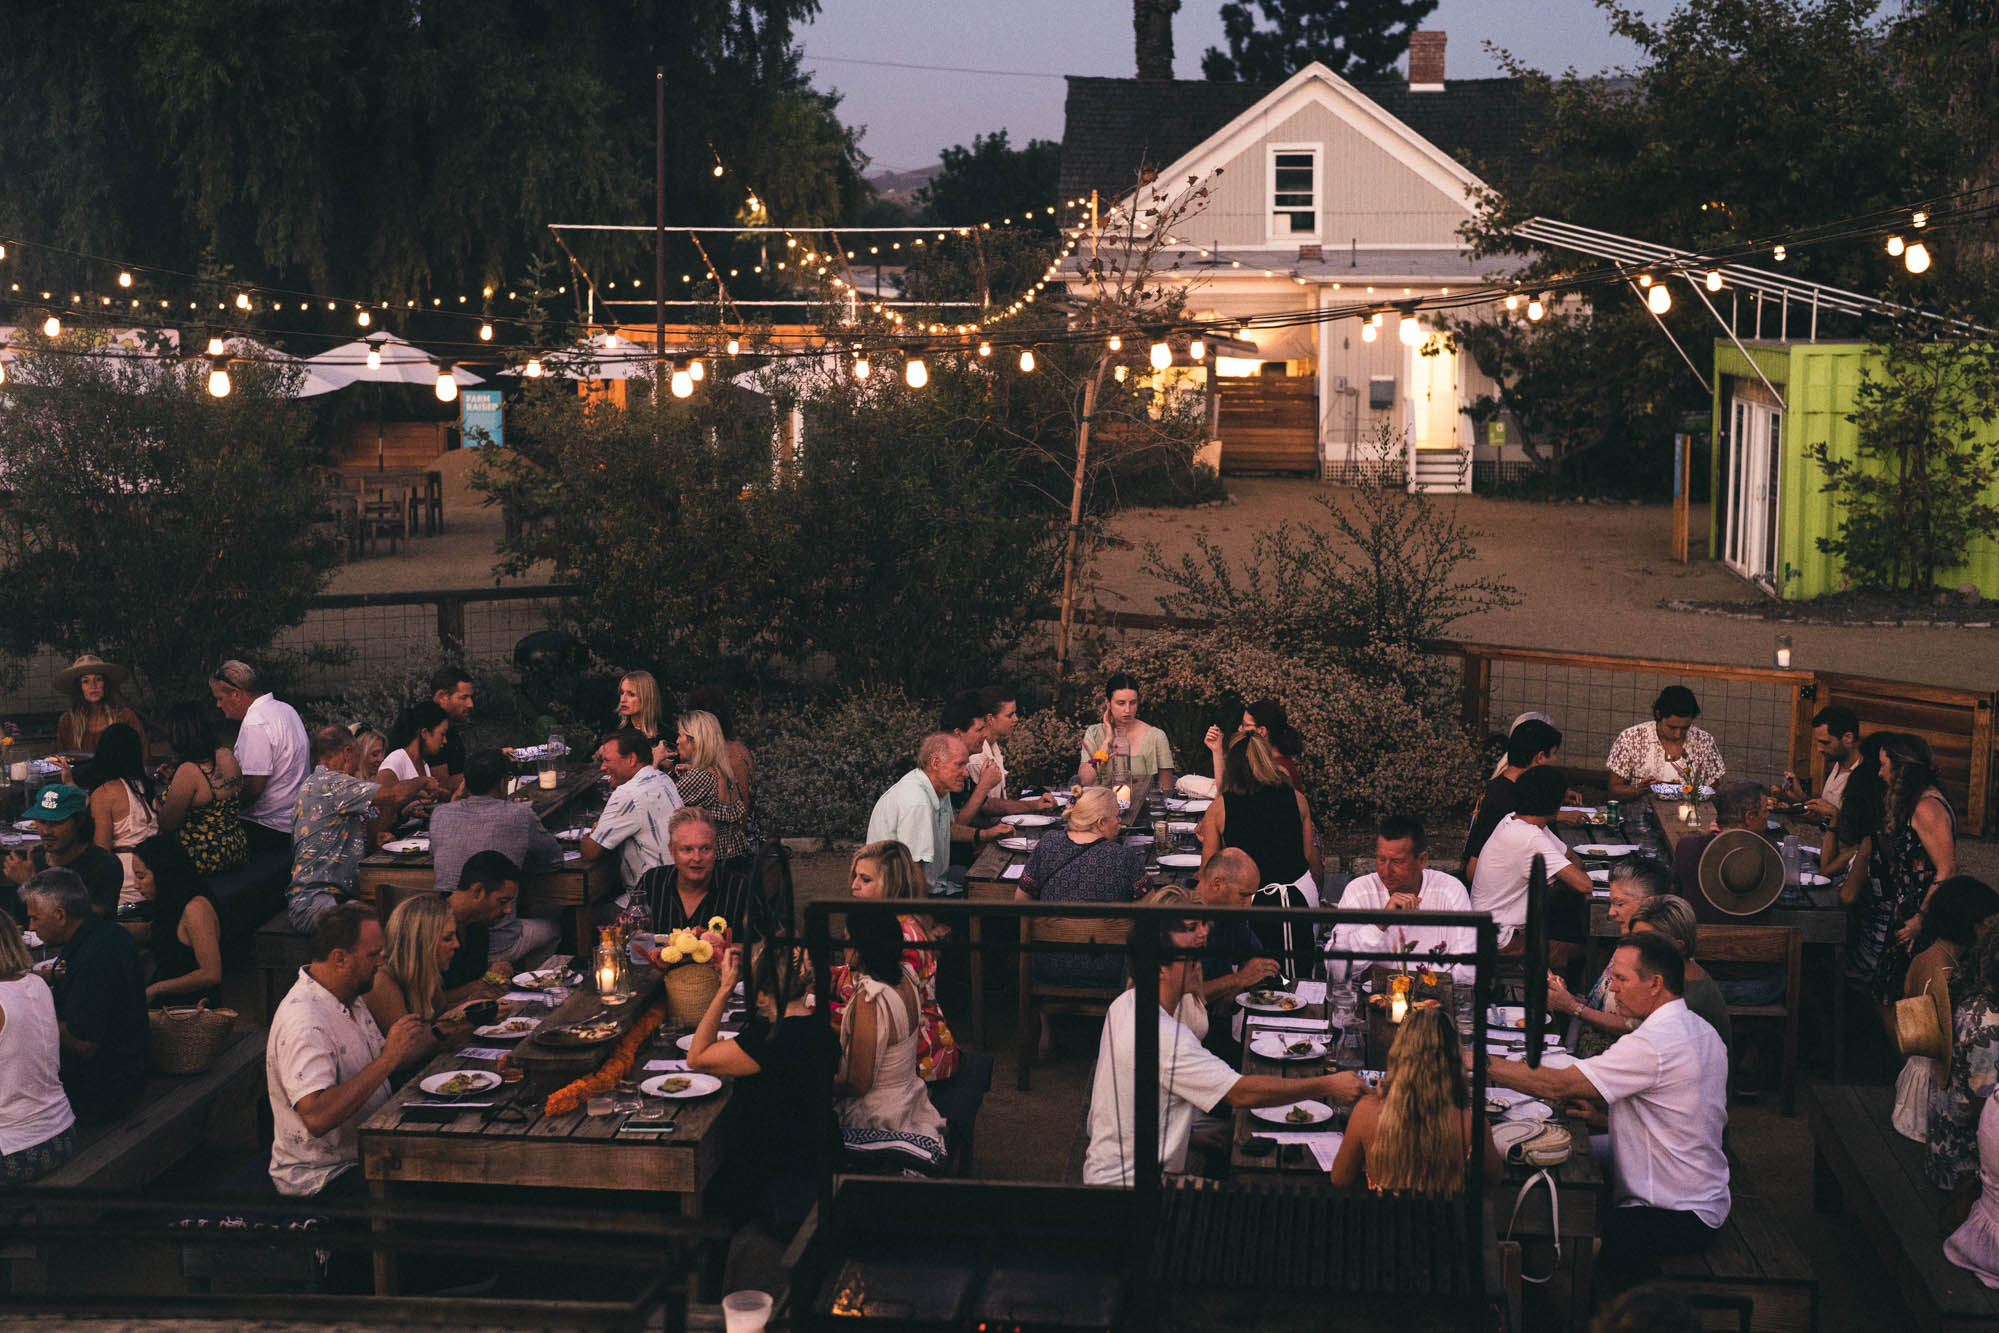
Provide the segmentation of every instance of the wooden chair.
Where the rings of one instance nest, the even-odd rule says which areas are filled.
[[[406,542],[411,533],[409,509],[402,494],[370,494],[361,499],[361,521],[365,539],[370,546],[384,538],[389,541],[391,552],[396,550],[398,541]]]
[[[1122,982],[1106,987],[1072,987],[1048,985],[1034,980],[1031,969],[1032,949],[1023,946],[1019,961],[1018,1062],[1017,1087],[1024,1092],[1030,1088],[1031,1070],[1037,1050],[1041,1016],[1067,1015],[1104,1017],[1110,1005],[1124,989]],[[1128,919],[1078,918],[1029,918],[1025,927],[1026,943],[1082,943],[1102,945],[1104,952],[1122,958],[1131,923]]]
[[[426,472],[423,493],[426,535],[436,535],[443,533],[443,480],[441,471],[433,470]]]
[[[1779,1022],[1782,1026],[1781,1099],[1783,1115],[1795,1115],[1798,1031],[1801,1000],[1802,950],[1801,932],[1795,927],[1747,925],[1716,925],[1703,923],[1698,929],[1697,958],[1703,963],[1751,963],[1781,966],[1786,972],[1785,1000],[1780,1004],[1746,1005],[1729,1004],[1727,1012],[1738,1034],[1742,1020]]]

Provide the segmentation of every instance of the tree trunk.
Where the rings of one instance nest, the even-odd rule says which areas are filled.
[[[1139,80],[1170,80],[1174,77],[1172,19],[1180,4],[1180,0],[1133,0],[1133,14],[1137,75]]]
[[[1064,552],[1063,579],[1056,657],[1058,675],[1066,675],[1071,643],[1071,633],[1075,607],[1081,523],[1091,424],[1108,354],[1100,354],[1084,387],[1082,410],[1078,425],[1068,529]]]

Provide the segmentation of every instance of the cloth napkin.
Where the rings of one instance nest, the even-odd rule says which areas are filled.
[[[1282,1132],[1258,1132],[1255,1137],[1265,1138],[1281,1145],[1292,1144],[1304,1144],[1311,1150],[1320,1168],[1329,1172],[1344,1136],[1340,1131],[1325,1131],[1314,1133]]]
[[[685,1059],[654,1059],[646,1062],[644,1072],[685,1072],[690,1067]]]
[[[1272,1017],[1254,1015],[1247,1020],[1247,1025],[1253,1030],[1260,1027],[1304,1032],[1321,1033],[1330,1033],[1330,1022],[1324,1019]]]
[[[1293,993],[1300,1001],[1309,1004],[1321,1004],[1326,1001],[1327,987],[1325,981],[1301,980],[1296,983]]]
[[[1023,876],[1026,865],[1025,861],[1007,865],[1002,871],[1001,875],[1002,879],[1011,880],[1018,880]]]

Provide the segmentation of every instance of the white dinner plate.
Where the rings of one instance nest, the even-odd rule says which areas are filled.
[[[1802,884],[1806,886],[1827,886],[1833,881],[1827,876],[1814,872],[1801,872],[1799,877]]]
[[[1158,862],[1161,866],[1179,868],[1197,868],[1201,863],[1201,856],[1196,853],[1165,853],[1158,858]]]
[[[708,1095],[720,1089],[722,1080],[709,1074],[689,1071],[663,1074],[640,1083],[640,1090],[644,1095],[678,1099],[696,1098]],[[670,1091],[666,1085],[673,1080],[677,1086]]]
[[[513,977],[512,984],[519,989],[542,992],[567,986],[579,985],[582,979],[580,974],[563,967],[533,972],[524,972]]]
[[[1502,1115],[1502,1120],[1513,1121],[1533,1120],[1538,1121],[1550,1119],[1553,1115],[1553,1108],[1544,1101],[1529,1099],[1517,1103],[1509,1107]]]
[[[1490,1005],[1488,1012],[1488,1028],[1511,1030],[1524,1026],[1526,1008],[1522,1005]]]
[[[1586,857],[1614,859],[1636,854],[1641,848],[1634,844],[1591,844],[1578,844],[1573,850],[1578,854]]]
[[[1542,1067],[1549,1068],[1565,1068],[1573,1066],[1577,1062],[1577,1058],[1572,1054],[1557,1050],[1544,1050],[1541,1062]]]
[[[1007,823],[1019,828],[1037,828],[1050,826],[1058,822],[1058,816],[1044,813],[1019,813],[1003,817],[1002,822]]]
[[[517,1015],[500,1022],[475,1028],[473,1035],[483,1038],[516,1039],[529,1035],[540,1025],[541,1019]]]
[[[1332,1118],[1332,1109],[1325,1104],[1314,1100],[1304,1100],[1289,1105],[1251,1108],[1252,1115],[1259,1119],[1279,1125],[1295,1125],[1299,1126],[1324,1123]],[[1310,1118],[1291,1119],[1291,1113],[1298,1110],[1306,1112]]]
[[[37,832],[37,821],[30,819],[14,821],[13,827],[16,831]]]
[[[676,1039],[676,1045],[683,1053],[691,1051],[694,1034],[690,1032],[681,1036]]]
[[[1488,1086],[1486,1096],[1488,1103],[1497,1103],[1508,1109],[1531,1099],[1528,1094],[1514,1089],[1492,1086]]]
[[[1010,836],[999,839],[997,844],[1004,849],[1012,851],[1030,851],[1035,845],[1035,841],[1025,837]]]
[[[382,850],[397,854],[403,854],[428,851],[430,847],[430,840],[428,836],[419,835],[390,841],[382,845]]]
[[[1249,1048],[1253,1053],[1268,1059],[1284,1061],[1323,1059],[1328,1049],[1324,1041],[1317,1038],[1294,1033],[1287,1034],[1270,1031],[1260,1031],[1250,1039]],[[1294,1052],[1288,1048],[1295,1043],[1302,1043],[1307,1049]]]
[[[1260,1012],[1285,1013],[1295,1012],[1306,1007],[1303,1001],[1288,993],[1273,991],[1268,992],[1246,991],[1235,996],[1239,1007]],[[1266,993],[1271,997],[1264,1001],[1254,997],[1261,993]]]
[[[497,1072],[485,1070],[455,1070],[432,1075],[420,1081],[419,1088],[425,1093],[433,1096],[448,1097],[468,1096],[500,1086],[502,1079]],[[454,1079],[472,1080],[473,1085],[454,1092],[444,1092],[445,1084]]]

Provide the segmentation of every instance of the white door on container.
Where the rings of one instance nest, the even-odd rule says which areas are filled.
[[[1739,574],[1774,587],[1776,570],[1782,411],[1767,405],[1737,398],[1733,406],[1727,465],[1724,471],[1724,561]]]
[[[1422,345],[1410,351],[1410,380],[1413,403],[1414,446],[1419,449],[1452,449],[1458,447],[1457,428],[1460,415],[1457,379],[1457,356],[1445,339],[1432,339],[1429,344],[1436,350],[1434,355],[1425,355]]]

